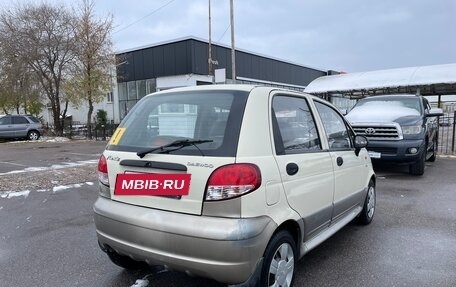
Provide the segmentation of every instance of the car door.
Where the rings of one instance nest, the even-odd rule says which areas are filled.
[[[367,176],[368,169],[366,168],[365,151],[363,151],[357,156],[354,151],[353,143],[354,139],[354,133],[345,120],[342,115],[331,106],[322,101],[314,100],[320,119],[325,130],[330,154],[334,171],[334,179],[335,185],[334,200],[333,221],[335,221],[361,204],[362,204],[365,196],[365,180]]]
[[[22,116],[13,116],[12,118],[13,122],[14,136],[20,138],[25,137],[27,136],[28,128],[30,125],[29,121],[24,117]]]
[[[317,127],[313,113],[309,107],[308,98],[291,94],[273,94],[270,101],[271,109],[271,119],[275,151],[274,156],[279,169],[284,189],[289,205],[299,213],[304,223],[305,242],[330,224],[333,206],[334,179],[331,155],[327,150],[323,150],[321,142],[321,135]]]
[[[12,117],[10,116],[4,116],[0,118],[0,138],[9,138],[14,137],[14,130],[12,122]]]

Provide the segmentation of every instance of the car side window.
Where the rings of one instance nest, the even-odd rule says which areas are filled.
[[[313,116],[306,99],[297,97],[278,95],[273,98],[272,105],[272,116],[274,140],[276,148],[276,152],[278,155],[289,154],[294,154],[321,150],[321,143]]]
[[[5,116],[7,117],[4,117],[0,118],[0,125],[7,125],[11,124],[11,117]]]
[[[342,116],[329,106],[317,101],[314,102],[316,106],[324,127],[326,134],[330,150],[348,149],[352,148],[352,135],[351,130],[347,128],[346,124]]]
[[[28,120],[24,117],[20,116],[14,116],[13,119],[13,124],[29,124]]]

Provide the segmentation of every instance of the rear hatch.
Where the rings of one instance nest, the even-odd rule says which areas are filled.
[[[104,153],[108,166],[108,173],[111,196],[112,200],[140,206],[191,214],[201,214],[207,181],[213,171],[223,165],[235,163],[240,128],[247,98],[249,91],[225,90],[219,89],[211,90],[206,88],[202,90],[185,90],[152,94],[139,101],[122,122],[111,139]],[[161,178],[159,185],[163,185],[163,179],[170,182],[180,175],[184,175],[189,181],[188,195],[144,195],[140,192],[133,195],[119,194],[119,176],[123,179],[125,174],[135,174],[146,175],[148,179],[155,178]],[[180,182],[170,186],[171,193],[181,186]],[[124,188],[132,188],[127,183]]]

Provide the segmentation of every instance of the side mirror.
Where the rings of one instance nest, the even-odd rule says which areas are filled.
[[[443,116],[444,114],[443,115],[443,110],[439,108],[434,108],[430,110],[429,113],[424,116],[429,117],[434,117]]]
[[[367,147],[368,143],[368,141],[366,137],[364,136],[356,135],[354,141],[355,152],[356,156],[358,156],[361,149]]]

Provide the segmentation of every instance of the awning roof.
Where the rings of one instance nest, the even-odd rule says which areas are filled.
[[[340,94],[354,98],[364,97],[368,95],[383,94],[393,94],[404,93],[415,94],[419,88],[420,95],[441,95],[456,94],[456,63],[450,64],[414,67],[384,70],[356,73],[343,74],[321,77],[314,80],[306,87],[305,92],[321,96],[326,96],[330,94]]]

